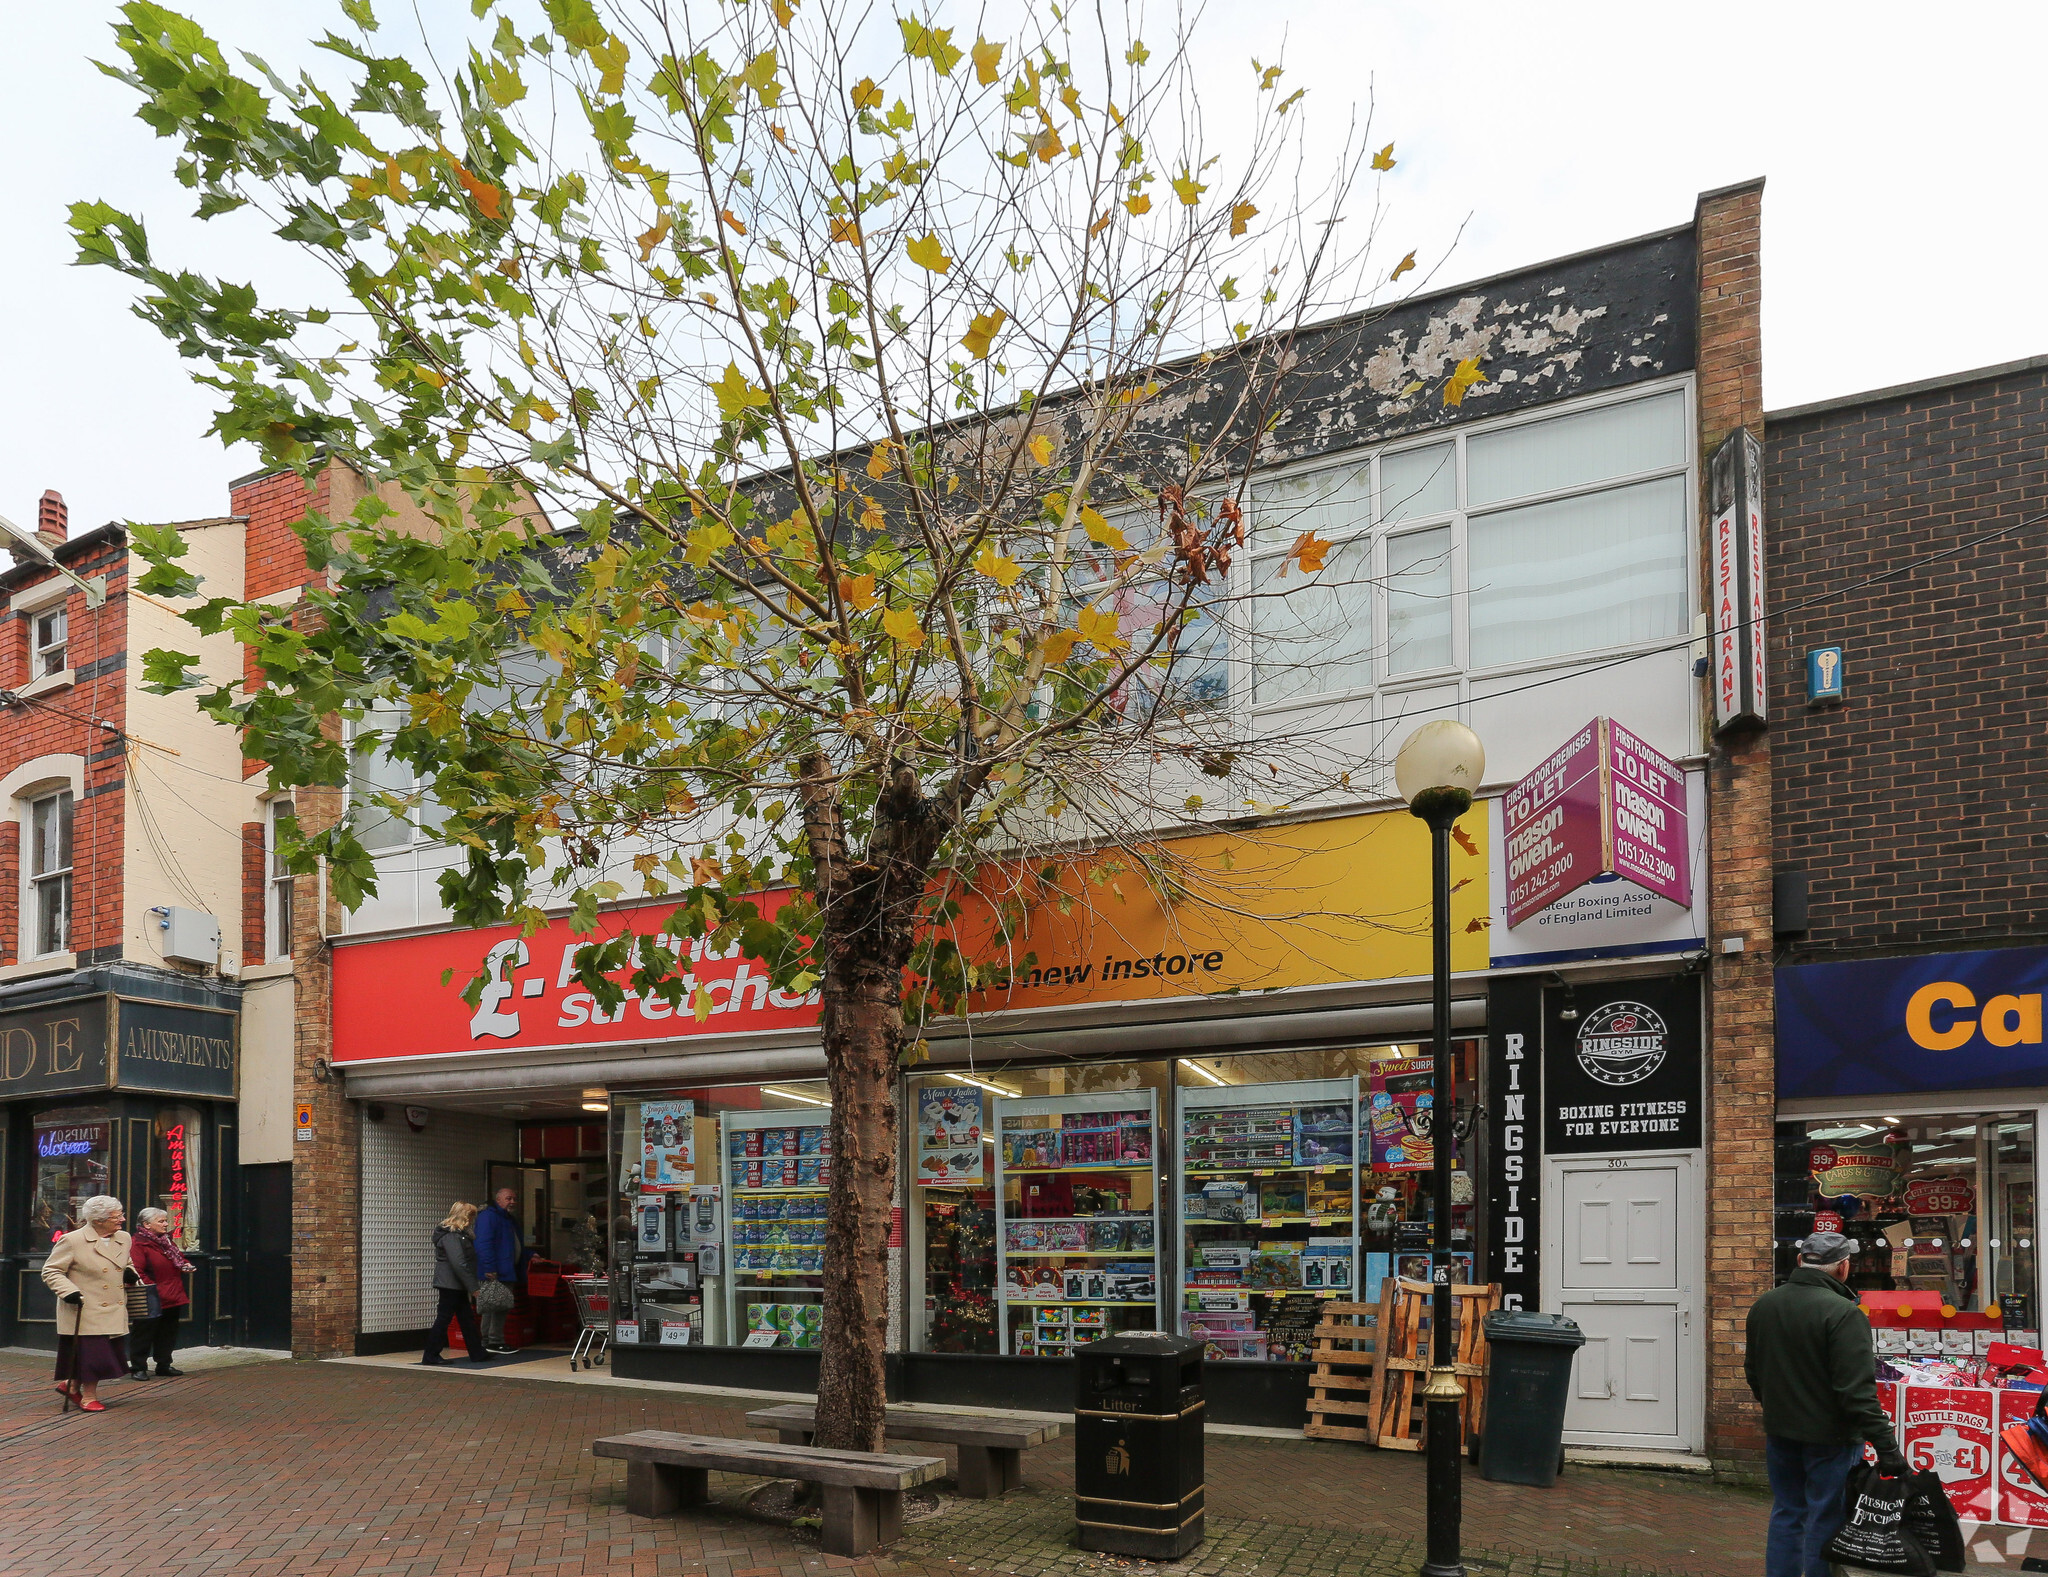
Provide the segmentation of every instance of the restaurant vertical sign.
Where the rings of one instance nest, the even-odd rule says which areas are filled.
[[[1592,720],[1502,798],[1507,920],[1512,928],[1597,877],[1618,876],[1680,905],[1690,905],[1691,891],[1683,775],[1673,763],[1617,722],[1601,717]]]

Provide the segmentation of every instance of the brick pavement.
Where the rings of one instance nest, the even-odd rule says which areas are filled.
[[[750,1519],[739,1504],[759,1481],[713,1475],[714,1507],[676,1520],[647,1523],[624,1513],[622,1466],[588,1454],[596,1436],[644,1427],[743,1435],[745,1400],[309,1362],[217,1369],[164,1385],[109,1384],[106,1415],[59,1417],[43,1359],[0,1354],[0,1448],[13,1471],[0,1495],[0,1570],[18,1577],[235,1574],[392,1577],[608,1574],[673,1577],[961,1577],[1065,1577],[1134,1570],[1234,1577],[1406,1577],[1420,1563],[1422,1464],[1415,1456],[1322,1443],[1210,1435],[1208,1541],[1186,1561],[1161,1569],[1072,1549],[1071,1446],[1061,1441],[1026,1456],[1026,1488],[996,1503],[942,1499],[939,1515],[913,1522],[889,1556],[855,1563],[821,1555],[809,1534]],[[1479,1577],[1613,1577],[1658,1571],[1728,1577],[1760,1566],[1764,1502],[1752,1493],[1670,1475],[1574,1469],[1551,1491],[1466,1481],[1466,1549]],[[143,1514],[142,1498],[161,1490],[161,1508]]]

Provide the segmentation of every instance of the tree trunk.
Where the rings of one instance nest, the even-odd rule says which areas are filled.
[[[888,1244],[897,1173],[896,1084],[901,1037],[900,972],[869,967],[843,995],[826,987],[822,1025],[831,1097],[832,1180],[829,1193],[822,1339],[815,1444],[836,1449],[880,1451],[883,1443],[889,1297]]]

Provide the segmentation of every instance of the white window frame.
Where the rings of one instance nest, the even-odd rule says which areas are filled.
[[[292,958],[291,935],[294,875],[278,868],[278,823],[281,817],[295,814],[295,801],[287,796],[266,801],[263,806],[264,901],[263,906],[263,957],[266,962],[288,961]],[[285,941],[281,949],[277,944],[281,934]]]
[[[77,799],[69,785],[50,789],[24,801],[21,848],[25,899],[20,954],[24,961],[58,956],[72,951]],[[36,823],[41,808],[67,802],[63,812],[71,824],[72,860],[44,871],[36,868]],[[54,886],[62,893],[61,935],[54,947],[42,946],[45,890]]]
[[[1468,524],[1471,519],[1554,500],[1578,497],[1671,477],[1684,478],[1686,499],[1698,497],[1696,386],[1690,373],[1554,402],[1492,420],[1475,420],[1405,436],[1362,457],[1356,450],[1322,454],[1313,460],[1258,473],[1253,477],[1249,514],[1256,534],[1261,490],[1271,484],[1368,464],[1371,470],[1369,519],[1331,539],[1338,547],[1370,532],[1373,539],[1366,602],[1372,625],[1372,683],[1269,702],[1259,701],[1254,690],[1255,563],[1285,549],[1254,536],[1233,567],[1232,598],[1248,615],[1236,622],[1231,659],[1231,694],[1258,721],[1310,708],[1343,706],[1354,723],[1368,723],[1377,712],[1400,717],[1409,692],[1455,690],[1459,713],[1475,699],[1484,699],[1488,684],[1510,676],[1591,666],[1656,648],[1685,637],[1700,606],[1697,530],[1684,531],[1687,628],[1666,639],[1587,649],[1485,667],[1470,666]],[[1492,501],[1468,508],[1466,445],[1472,437],[1668,394],[1681,394],[1686,445],[1682,463],[1633,472],[1589,483]],[[1440,668],[1388,674],[1387,540],[1447,525],[1451,531],[1451,663]],[[1446,444],[1454,445],[1455,490],[1451,509],[1382,525],[1381,464],[1383,457]]]
[[[68,669],[68,602],[61,602],[28,613],[30,640],[30,682],[51,678]],[[44,625],[51,620],[59,621],[54,640],[44,640]]]
[[[431,788],[422,784],[417,772],[380,749],[386,761],[395,768],[404,768],[409,778],[408,786],[395,791],[415,796],[416,801],[411,810],[395,817],[407,832],[406,840],[367,850],[373,858],[397,854],[442,842],[438,829],[422,826],[420,813],[432,799]],[[383,807],[358,801],[355,784],[358,755],[356,742],[361,731],[372,730],[387,735],[403,724],[396,719],[374,716],[349,725],[349,768],[346,801],[351,815],[361,806],[382,811]]]

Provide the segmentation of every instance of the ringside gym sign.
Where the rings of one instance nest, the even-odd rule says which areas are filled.
[[[2048,948],[2017,948],[1779,968],[1776,977],[1778,1094],[1785,1098],[2048,1085],[2048,1043],[2044,1043],[2043,1000],[2048,994]]]

